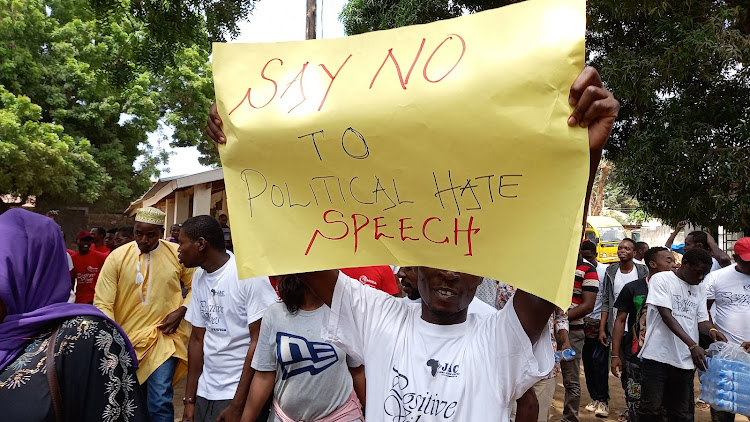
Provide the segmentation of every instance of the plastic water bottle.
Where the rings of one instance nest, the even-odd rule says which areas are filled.
[[[570,361],[574,360],[576,356],[576,352],[574,350],[570,349],[563,349],[565,350],[557,351],[555,353],[555,359],[557,362],[564,361]]]
[[[733,371],[727,369],[723,369],[718,372],[718,378],[722,380],[734,382],[738,387],[734,390],[745,394],[750,395],[750,373],[744,373]]]
[[[708,362],[708,367],[706,371],[700,373],[701,389],[701,398],[715,408],[726,411],[750,416],[750,356],[741,347],[718,342],[711,345],[709,349],[713,356]]]
[[[718,400],[716,404],[720,409],[734,413],[739,414],[746,415],[750,415],[750,404],[746,403],[735,402],[723,400]]]
[[[748,375],[748,379],[750,379],[750,366],[744,363],[728,360],[723,360],[722,358],[723,367],[722,369]]]

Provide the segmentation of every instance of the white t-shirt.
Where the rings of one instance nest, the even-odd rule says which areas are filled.
[[[485,317],[469,314],[466,322],[452,325],[435,325],[421,319],[421,307],[406,303],[382,292],[362,286],[359,282],[339,273],[333,297],[328,328],[329,338],[357,360],[364,362],[367,382],[367,405],[365,418],[368,422],[403,421],[457,421],[508,420],[511,404],[552,370],[554,362],[550,337],[543,334],[533,346],[524,331],[512,305]]]
[[[204,357],[203,370],[198,382],[197,395],[209,400],[228,400],[234,397],[251,340],[248,326],[261,318],[267,307],[279,300],[267,277],[262,277],[239,280],[234,255],[228,251],[230,258],[221,268],[211,273],[207,273],[201,268],[196,269],[192,283],[192,298],[185,317],[194,327],[206,328],[203,344]]]
[[[613,305],[615,301],[616,302],[619,295],[625,285],[630,282],[637,280],[638,276],[638,272],[636,267],[634,266],[632,270],[628,274],[622,273],[619,268],[613,281],[613,286],[614,300]]]
[[[490,315],[498,312],[498,310],[482,301],[482,300],[475,296],[470,303],[468,309],[468,314],[475,314],[480,316],[485,315]],[[395,299],[402,301],[406,303],[415,304],[421,304],[421,298],[416,299],[412,300],[407,297],[397,298]]]
[[[710,272],[711,272],[722,269],[722,267],[716,259],[712,257],[712,266],[710,270]]]
[[[648,296],[646,302],[648,306],[647,313],[645,342],[638,357],[665,363],[681,369],[695,369],[689,347],[668,328],[662,319],[656,307],[659,306],[671,309],[673,316],[691,338],[696,342],[698,341],[698,322],[708,321],[708,313],[706,307],[706,291],[705,286],[687,284],[671,271],[664,271],[653,275],[650,279]]]
[[[609,265],[603,263],[597,262],[596,269],[599,281],[599,291],[598,289],[595,305],[592,311],[587,317],[595,319],[601,319],[602,297],[604,289],[604,278],[606,274],[606,271]],[[583,261],[589,262],[585,260]]]
[[[729,343],[737,345],[750,340],[750,276],[736,270],[736,263],[709,274],[705,280],[706,288],[706,296],[708,300],[715,300],[712,314],[714,323],[718,330],[726,336]]]

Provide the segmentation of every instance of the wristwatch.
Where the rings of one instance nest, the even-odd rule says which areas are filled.
[[[191,398],[182,397],[184,398],[182,400],[184,405],[188,404],[195,404],[195,398],[191,397]]]

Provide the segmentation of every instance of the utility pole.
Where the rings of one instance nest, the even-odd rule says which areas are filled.
[[[306,39],[316,39],[316,0],[307,0],[306,29]]]

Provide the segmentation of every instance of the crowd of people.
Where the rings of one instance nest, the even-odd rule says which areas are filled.
[[[609,416],[609,371],[621,378],[627,406],[620,418],[627,421],[694,420],[694,368],[706,369],[706,343],[724,341],[750,348],[749,308],[746,291],[750,289],[750,237],[737,240],[732,261],[705,232],[690,232],[679,264],[670,250],[623,238],[618,248],[618,262],[608,266],[597,262],[597,245],[586,240],[581,244],[567,310],[511,285],[476,275],[429,267],[356,267],[240,280],[227,217],[196,216],[165,229],[166,213],[148,206],[137,210],[133,227],[81,231],[76,237],[77,251],[67,250],[59,227],[49,218],[16,208],[0,215],[0,407],[7,420],[40,421],[88,420],[173,422],[174,383],[187,376],[182,421],[462,421],[509,420],[524,422],[549,420],[556,375],[562,373],[565,397],[562,421],[578,422],[581,402],[581,360],[592,402],[583,408],[601,417]],[[619,106],[594,69],[586,68],[570,89],[570,104],[576,107],[567,124],[588,128],[591,166],[588,191]],[[216,143],[226,142],[215,105],[206,131]],[[712,408],[715,421],[730,421],[735,415]]]

